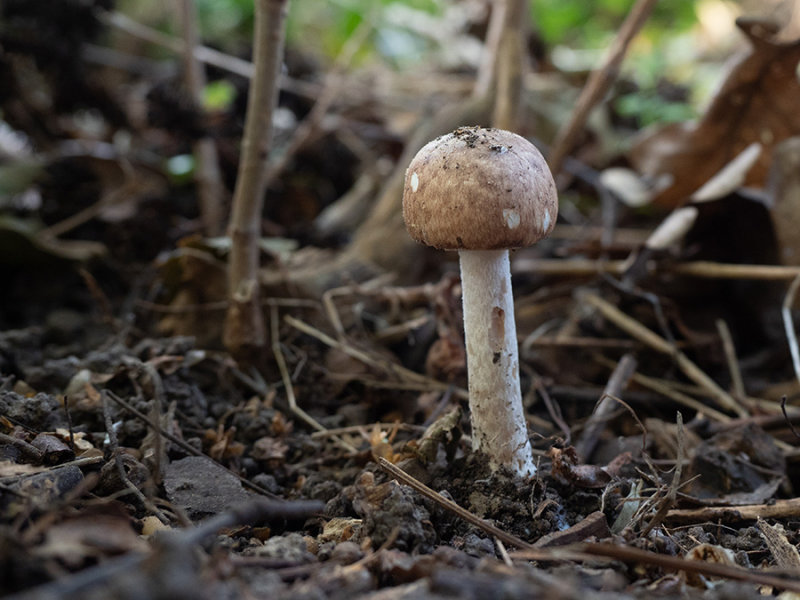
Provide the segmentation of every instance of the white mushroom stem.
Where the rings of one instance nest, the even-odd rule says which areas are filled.
[[[523,411],[519,375],[518,345],[515,322],[508,250],[459,250],[468,374],[469,400],[472,428],[473,448],[487,454],[494,469],[504,465],[521,476],[532,476],[536,472]]]

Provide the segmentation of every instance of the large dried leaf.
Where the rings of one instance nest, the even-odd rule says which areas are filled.
[[[639,171],[651,176],[671,175],[671,184],[655,196],[654,201],[664,205],[674,206],[679,204],[752,143],[759,142],[764,150],[755,165],[749,171],[744,185],[763,186],[769,168],[773,146],[791,136],[800,134],[800,83],[797,76],[797,66],[800,59],[800,40],[784,43],[776,40],[777,27],[762,21],[739,19],[736,24],[748,38],[751,48],[737,59],[701,120],[697,122],[672,124],[648,135],[636,144],[631,153],[632,160]]]

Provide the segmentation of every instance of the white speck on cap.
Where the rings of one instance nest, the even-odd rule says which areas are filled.
[[[413,172],[410,179],[411,188],[412,192],[416,192],[418,190],[419,184],[419,178],[417,173]]]
[[[502,214],[508,228],[513,229],[517,228],[520,225],[521,219],[519,212],[513,209],[503,209]]]
[[[544,212],[544,216],[543,231],[547,231],[549,229],[551,218],[549,211],[545,210]]]

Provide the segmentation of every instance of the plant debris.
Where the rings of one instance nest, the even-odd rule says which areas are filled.
[[[229,211],[241,153],[247,90],[255,69],[238,43],[202,45],[188,25],[150,29],[146,9],[134,20],[111,2],[59,0],[45,12],[16,0],[0,6],[0,578],[0,595],[18,599],[298,598],[415,599],[469,598],[745,598],[798,593],[800,370],[796,341],[798,113],[798,41],[759,18],[738,19],[740,56],[700,118],[641,134],[641,124],[616,111],[615,99],[634,83],[618,68],[651,10],[643,0],[596,76],[607,96],[589,90],[571,119],[565,112],[588,76],[572,71],[515,14],[524,4],[509,0],[508,13],[466,9],[483,3],[449,3],[447,24],[398,2],[362,20],[330,65],[290,36],[273,123],[274,146],[264,160],[265,209],[246,225],[257,257],[256,277],[237,289],[264,328],[247,352],[231,351],[224,342],[232,242],[212,215]],[[548,240],[511,254],[522,400],[536,475],[525,478],[472,449],[460,281],[454,255],[414,246],[402,225],[401,204],[404,169],[424,143],[448,132],[475,146],[477,128],[516,122],[518,133],[546,149],[564,126],[558,155],[559,220]],[[427,63],[409,69],[397,54],[364,67],[365,44],[376,38],[381,53],[397,52],[406,33],[417,41],[447,39]],[[179,73],[189,63],[202,70],[208,85],[190,86]],[[215,103],[197,102],[198,89],[216,93]],[[537,55],[536,69],[522,60],[526,47]]]

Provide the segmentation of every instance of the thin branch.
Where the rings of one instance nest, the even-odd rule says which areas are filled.
[[[607,419],[613,411],[616,404],[615,397],[620,397],[637,368],[637,361],[631,353],[624,355],[614,369],[610,377],[594,412],[588,420],[584,429],[575,444],[576,451],[584,461],[588,463],[598,442],[600,433],[607,423]]]
[[[787,339],[791,353],[792,361],[796,377],[800,382],[800,349],[795,331],[791,310],[797,291],[799,285],[800,287],[800,274],[792,282],[787,293],[782,306],[782,313]]]
[[[109,408],[108,396],[108,392],[104,390],[101,393],[101,397],[104,420],[109,441],[109,446],[120,480],[125,486],[142,504],[146,509],[152,513],[164,524],[169,525],[170,521],[143,493],[129,478],[125,469],[122,457],[122,452],[119,447],[116,432]]]
[[[541,559],[542,553],[531,544],[515,536],[500,529],[475,515],[441,494],[430,488],[389,461],[382,457],[375,456],[374,458],[380,467],[401,483],[407,485],[422,495],[430,499],[467,522],[475,526],[505,543],[530,552],[539,553]]]
[[[291,326],[300,331],[317,339],[331,348],[336,348],[353,358],[409,382],[425,386],[429,390],[436,390],[445,391],[452,388],[454,394],[458,397],[464,399],[468,398],[468,392],[462,388],[455,388],[451,385],[417,373],[400,365],[386,361],[382,361],[374,358],[367,353],[356,348],[346,343],[341,342],[316,329],[304,322],[289,315],[284,315],[284,321]]]
[[[139,411],[129,403],[110,391],[108,391],[108,398],[116,403],[132,414],[162,436],[192,456],[201,457],[208,461],[213,466],[223,470],[237,478],[244,486],[259,493],[264,496],[274,499],[281,499],[277,495],[252,482],[237,472],[227,468],[204,453],[187,443],[182,439],[164,430],[159,423],[151,419],[146,415]]]
[[[528,67],[528,60],[525,45],[528,3],[526,0],[501,0],[502,31],[495,61],[496,80],[494,108],[492,116],[492,125],[497,128],[515,131],[518,127],[520,114],[524,76]]]
[[[223,199],[224,189],[216,145],[211,137],[204,137],[193,143],[193,151],[195,162],[194,174],[204,232],[210,236],[218,236],[223,230]],[[199,44],[199,38],[195,0],[178,0],[180,19],[184,41],[183,57],[184,61],[184,82],[198,112],[203,113],[202,95],[207,82],[203,65],[196,57],[194,50]]]
[[[282,350],[280,341],[279,330],[279,322],[278,310],[276,306],[272,306],[270,314],[272,350],[282,378],[286,392],[287,399],[291,411],[302,420],[318,432],[323,433],[329,433],[327,429],[300,407],[297,404],[294,388]],[[359,451],[350,444],[346,442],[338,436],[332,434],[333,440],[348,452],[355,454]]]
[[[741,399],[746,397],[746,391],[743,380],[736,353],[736,349],[733,340],[730,329],[727,324],[723,319],[718,319],[716,323],[731,376],[733,392],[736,397]]]
[[[266,334],[259,299],[259,244],[265,187],[266,163],[271,146],[273,113],[277,102],[278,82],[282,61],[284,42],[284,24],[286,17],[288,0],[258,0],[255,5],[255,33],[254,62],[256,70],[250,86],[242,147],[229,229],[232,244],[229,259],[229,271],[228,290],[230,303],[226,317],[223,340],[227,348],[236,355],[242,356],[265,346]]]
[[[746,416],[747,412],[741,405],[715,382],[682,352],[665,339],[635,320],[626,315],[616,307],[596,295],[589,293],[585,293],[580,297],[583,301],[595,308],[606,318],[627,333],[658,352],[672,357],[675,363],[688,378],[708,391],[720,407],[733,412],[740,416]]]
[[[265,186],[276,180],[284,171],[298,152],[313,143],[323,133],[322,124],[326,115],[335,101],[339,98],[348,84],[348,80],[345,76],[346,67],[350,65],[358,50],[363,46],[374,27],[372,19],[365,18],[347,40],[334,62],[332,70],[325,76],[325,80],[313,106],[305,118],[295,129],[291,138],[284,148],[271,157],[266,168],[265,179]]]
[[[560,129],[553,144],[548,160],[552,172],[556,174],[560,171],[565,158],[571,150],[592,109],[602,98],[618,74],[620,66],[631,42],[644,25],[658,0],[638,0],[622,24],[602,66],[592,72],[577,101],[570,119]]]
[[[783,281],[800,276],[800,267],[794,266],[720,263],[709,261],[693,261],[668,264],[663,264],[653,261],[648,267],[648,274],[653,275],[663,273],[709,279],[733,279],[771,281]],[[596,276],[602,274],[623,275],[627,266],[627,261],[613,260],[612,261],[574,258],[568,259],[530,259],[522,258],[512,261],[512,273],[516,274],[535,273],[544,275],[549,274],[563,276]]]

